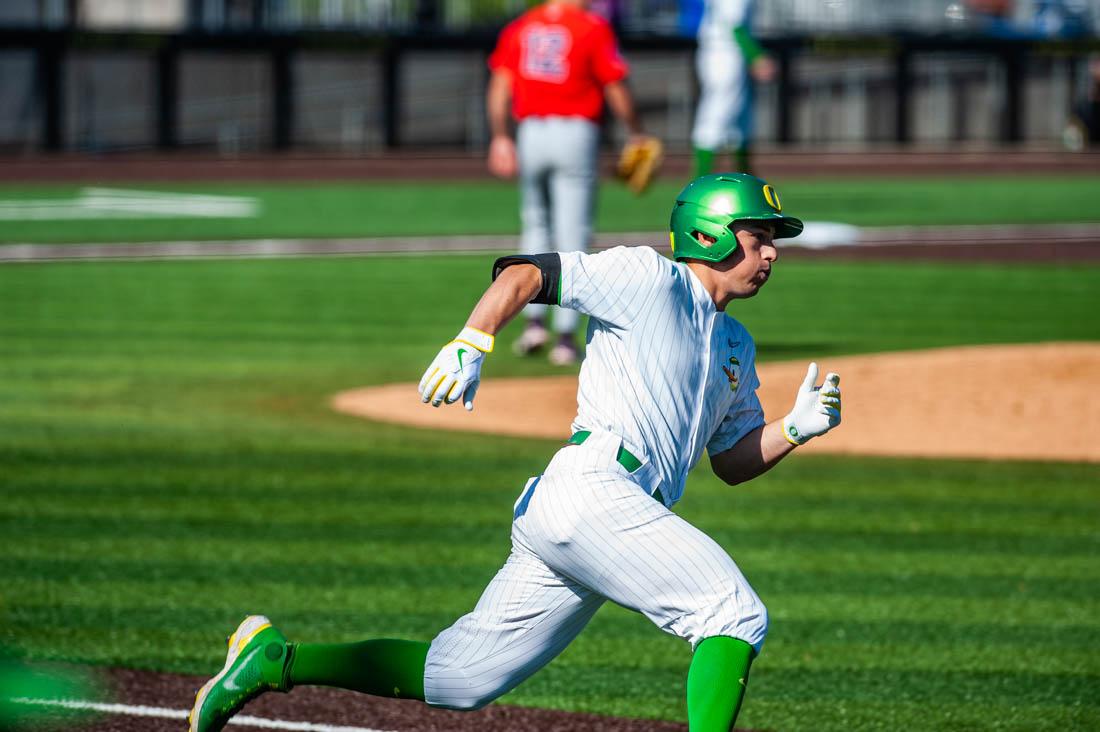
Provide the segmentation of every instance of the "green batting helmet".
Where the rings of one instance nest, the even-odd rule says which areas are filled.
[[[775,224],[775,239],[795,237],[803,231],[803,223],[798,219],[783,215],[780,199],[774,188],[763,180],[747,174],[737,173],[720,173],[697,178],[688,184],[677,196],[670,218],[670,239],[675,260],[696,259],[712,262],[722,261],[736,250],[737,240],[729,225],[737,221],[761,221]],[[701,232],[715,238],[715,242],[709,247],[699,243],[695,232]]]

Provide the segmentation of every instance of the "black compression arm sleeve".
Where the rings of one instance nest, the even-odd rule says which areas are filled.
[[[542,287],[531,301],[532,303],[556,305],[560,304],[561,266],[560,256],[556,253],[548,253],[532,255],[514,255],[498,258],[493,265],[492,278],[495,281],[502,271],[509,266],[517,264],[532,264],[539,268],[542,276]]]

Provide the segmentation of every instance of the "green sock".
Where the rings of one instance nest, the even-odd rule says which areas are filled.
[[[712,172],[714,159],[714,151],[701,148],[694,148],[695,173],[695,177],[706,175]]]
[[[292,685],[321,685],[347,689],[383,697],[424,699],[424,672],[429,643],[400,640],[380,639],[344,644],[295,644],[289,676]]]
[[[736,171],[752,175],[750,159],[750,152],[748,146],[741,146],[735,152]]]
[[[690,732],[729,732],[733,727],[743,699],[750,666],[754,653],[751,645],[741,640],[723,636],[714,636],[703,640],[697,646],[688,672],[687,687],[687,703]]]

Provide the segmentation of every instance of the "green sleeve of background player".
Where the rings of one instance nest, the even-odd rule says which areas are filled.
[[[750,65],[758,58],[764,54],[764,50],[759,44],[751,35],[748,29],[744,26],[737,26],[733,32],[733,36],[746,60],[746,64]]]

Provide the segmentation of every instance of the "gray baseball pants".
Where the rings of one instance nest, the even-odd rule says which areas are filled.
[[[597,181],[598,126],[590,120],[579,117],[549,116],[526,118],[519,123],[517,135],[522,221],[521,251],[525,254],[587,250],[591,236]],[[572,310],[557,307],[552,328],[559,333],[573,333],[577,327],[580,315]],[[526,317],[545,318],[547,305],[533,304],[525,308]]]

